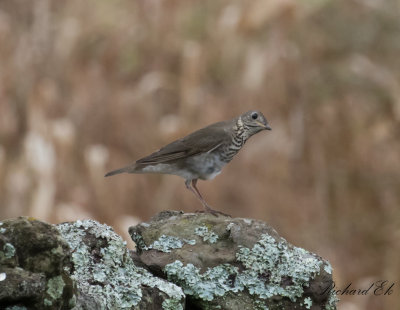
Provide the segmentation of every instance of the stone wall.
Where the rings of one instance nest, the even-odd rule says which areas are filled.
[[[129,251],[124,241],[109,226],[90,220],[52,225],[31,218],[21,217],[0,222],[0,309],[152,309],[156,310],[211,309],[241,310],[246,309],[324,309],[329,310],[336,309],[336,297],[325,290],[332,283],[332,269],[329,263],[315,254],[289,244],[264,222],[249,219],[233,218],[208,214],[186,214],[174,211],[167,211],[159,214],[146,223],[142,223],[128,229],[137,246],[135,251]]]

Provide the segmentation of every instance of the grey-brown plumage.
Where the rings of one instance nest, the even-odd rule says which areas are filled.
[[[128,166],[110,172],[105,175],[106,177],[121,173],[148,173],[171,174],[180,176],[185,179],[186,187],[193,192],[202,203],[206,211],[214,214],[219,212],[213,210],[205,201],[196,186],[197,180],[200,179],[205,180],[212,179],[221,172],[221,170],[237,153],[251,136],[263,130],[272,130],[263,114],[258,111],[249,111],[232,120],[215,123],[192,133],[163,147],[159,150],[143,158]]]

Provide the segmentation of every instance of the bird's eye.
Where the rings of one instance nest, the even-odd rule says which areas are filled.
[[[254,112],[251,114],[252,119],[256,120],[258,117],[258,113]]]

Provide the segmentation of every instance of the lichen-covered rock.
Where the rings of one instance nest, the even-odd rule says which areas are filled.
[[[336,297],[332,294],[323,292],[332,280],[331,265],[316,255],[288,243],[264,222],[247,219],[233,219],[229,217],[206,214],[185,214],[181,212],[167,211],[159,214],[148,223],[143,223],[130,228],[129,232],[137,245],[137,252],[140,259],[153,273],[160,275],[182,287],[187,297],[189,308],[200,309],[224,309],[228,310],[259,309],[279,310],[286,309],[336,309]]]
[[[19,217],[19,218],[7,220],[0,222],[0,309],[11,309],[16,307],[32,309],[71,309],[75,303],[74,289],[72,280],[63,268],[69,262],[70,252],[68,245],[52,225],[27,217]]]
[[[180,287],[154,276],[144,269],[136,266],[131,258],[125,242],[110,227],[91,220],[72,222],[57,225],[58,230],[68,243],[72,250],[72,263],[69,269],[72,279],[75,280],[80,294],[77,301],[76,309],[115,309],[184,310],[185,297]]]

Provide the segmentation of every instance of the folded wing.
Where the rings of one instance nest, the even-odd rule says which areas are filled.
[[[224,129],[224,122],[220,122],[201,129],[181,139],[175,141],[165,146],[159,150],[141,159],[136,162],[137,165],[145,165],[161,163],[165,163],[202,153],[211,152],[215,150],[225,143],[229,142],[229,134]]]

